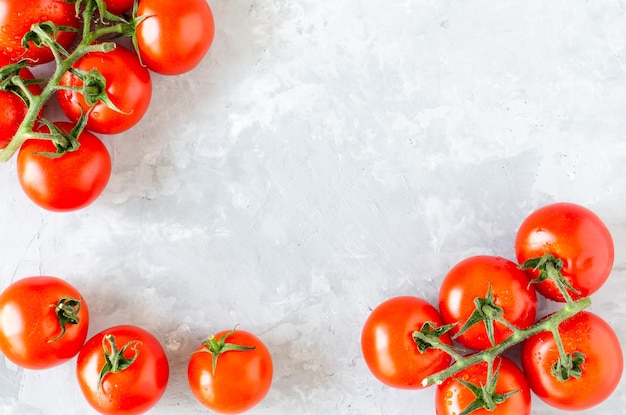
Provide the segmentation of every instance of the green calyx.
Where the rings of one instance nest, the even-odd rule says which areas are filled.
[[[66,326],[69,324],[75,325],[79,323],[80,319],[78,315],[81,309],[81,301],[69,296],[64,296],[59,300],[57,304],[51,304],[50,307],[55,307],[55,312],[61,332],[57,337],[48,341],[49,343],[54,342],[63,337],[66,332]]]
[[[582,365],[585,360],[585,355],[582,353],[577,351],[572,354],[567,353],[561,356],[554,364],[551,370],[551,374],[561,382],[564,382],[572,378],[580,378],[582,375]]]
[[[539,276],[530,283],[535,284],[550,280],[554,281],[567,302],[573,301],[569,292],[580,294],[580,291],[577,290],[566,280],[561,271],[564,265],[562,260],[549,253],[542,255],[544,256],[529,259],[519,266],[519,269],[524,270],[533,270],[539,272]]]
[[[501,404],[509,398],[519,392],[519,390],[512,391],[502,394],[496,393],[495,391],[500,371],[501,361],[499,363],[495,373],[492,370],[493,363],[489,360],[488,364],[487,379],[485,386],[479,386],[462,379],[456,378],[454,379],[466,387],[474,394],[475,398],[459,415],[468,415],[477,410],[484,409],[490,412],[494,411],[497,406]]]
[[[215,374],[219,356],[225,353],[234,351],[238,352],[242,352],[254,350],[257,347],[251,347],[230,343],[226,343],[226,340],[234,334],[236,330],[236,327],[232,331],[222,336],[218,339],[213,335],[209,336],[207,340],[202,343],[202,348],[195,352],[204,352],[212,354],[212,373]]]
[[[138,347],[143,343],[138,340],[132,340],[124,344],[119,350],[115,341],[115,337],[110,334],[105,334],[102,340],[103,351],[105,358],[105,363],[101,369],[97,386],[97,390],[100,391],[104,378],[109,374],[115,374],[127,369],[129,367],[135,362],[139,355]],[[132,349],[133,353],[132,357],[126,357],[125,355],[128,349]]]
[[[495,298],[492,293],[490,285],[485,298],[478,298],[474,299],[475,309],[468,319],[455,335],[453,338],[456,339],[476,324],[480,323],[484,323],[486,332],[489,340],[492,346],[496,345],[494,326],[494,321],[501,322],[506,325],[508,323],[503,319],[504,310],[495,303]]]
[[[433,322],[426,322],[419,331],[415,331],[412,335],[413,339],[416,343],[419,352],[423,354],[429,349],[436,348],[440,348],[446,345],[441,340],[441,336],[450,331],[454,326],[454,324],[447,325],[439,327]]]

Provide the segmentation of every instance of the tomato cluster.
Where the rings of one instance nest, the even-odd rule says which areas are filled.
[[[26,369],[43,370],[65,363],[76,356],[76,380],[87,402],[97,411],[104,414],[138,414],[146,412],[159,402],[167,387],[170,370],[167,354],[157,338],[143,328],[133,325],[114,326],[95,334],[88,341],[89,315],[87,303],[79,291],[63,279],[49,276],[33,276],[14,281],[0,295],[0,352],[13,363]],[[188,366],[188,379],[191,392],[203,406],[219,413],[230,414],[241,413],[258,404],[270,390],[273,374],[272,356],[263,342],[254,334],[241,330],[231,330],[212,335],[190,356]]]
[[[411,296],[401,296],[388,299],[375,308],[363,324],[361,346],[365,362],[374,376],[386,385],[402,389],[421,389],[436,383],[436,411],[437,415],[498,414],[530,414],[531,392],[550,405],[563,410],[577,411],[593,407],[608,398],[618,385],[623,369],[623,354],[617,335],[601,317],[585,310],[591,303],[589,296],[598,290],[608,278],[614,262],[614,244],[609,230],[597,215],[588,209],[573,203],[554,203],[536,210],[524,219],[517,232],[514,245],[517,262],[501,257],[481,255],[464,259],[450,269],[441,283],[437,308],[423,299]],[[537,320],[538,301],[542,297],[564,305],[561,309]],[[507,350],[521,343],[519,364],[504,355]]]
[[[111,175],[111,158],[106,146],[94,134],[118,134],[129,130],[141,120],[150,105],[153,85],[150,74],[179,75],[188,72],[198,65],[211,46],[215,31],[212,12],[206,0],[30,0],[2,0],[0,18],[0,154],[0,161],[7,161],[17,152],[17,173],[20,184],[26,195],[40,207],[53,211],[70,211],[86,207],[102,193]],[[52,99],[56,100],[66,119],[46,120],[44,107]],[[46,67],[54,74],[45,78],[34,78],[33,70]],[[132,40],[133,50],[126,48],[122,39]]]

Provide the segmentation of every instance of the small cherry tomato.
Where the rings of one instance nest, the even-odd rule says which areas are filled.
[[[540,208],[533,212],[523,221],[516,235],[515,246],[516,255],[519,263],[523,264],[532,259],[542,258],[546,253],[563,262],[560,271],[564,279],[575,291],[568,291],[573,300],[590,296],[602,286],[611,272],[614,260],[614,246],[611,234],[606,226],[598,216],[587,208],[571,203],[555,203]],[[563,302],[566,300],[553,279],[547,279],[535,285],[538,292],[551,300]],[[529,269],[527,271],[533,280],[540,276],[537,270]]]
[[[88,403],[99,412],[105,414],[139,414],[148,411],[160,400],[166,388],[169,377],[169,366],[167,357],[163,348],[155,336],[143,329],[129,324],[109,328],[97,334],[87,341],[77,357],[76,370],[79,386]]]
[[[440,287],[439,307],[444,324],[456,324],[450,333],[460,344],[475,350],[484,350],[492,346],[491,339],[497,344],[503,341],[514,332],[501,321],[493,322],[493,339],[488,335],[487,326],[482,322],[476,323],[462,334],[457,335],[469,319],[478,315],[478,311],[488,314],[500,314],[500,318],[520,329],[528,328],[535,322],[537,307],[536,293],[526,274],[518,268],[516,264],[502,257],[482,255],[468,258],[455,265],[444,278]],[[478,308],[476,301],[481,302]]]
[[[362,330],[361,339],[361,347],[364,359],[369,369],[378,380],[391,387],[402,389],[421,389],[423,379],[446,368],[452,359],[444,350],[430,348],[421,353],[416,342],[413,337],[413,333],[422,329],[425,323],[433,323],[437,326],[442,326],[442,320],[436,308],[423,299],[410,296],[397,296],[384,301],[373,310],[367,319]],[[447,333],[440,337],[443,343],[451,345],[452,341]]]
[[[138,25],[136,31],[136,39],[142,62],[151,70],[157,73],[165,75],[178,75],[189,71],[196,67],[207,53],[212,43],[215,32],[213,14],[206,0],[186,0],[182,2],[178,0],[140,0],[136,16],[143,19]]]
[[[525,340],[522,347],[521,363],[531,388],[536,395],[550,405],[563,410],[578,411],[593,407],[607,399],[619,384],[623,370],[623,352],[618,338],[611,326],[600,317],[584,310],[559,325],[558,330],[560,339],[568,358],[561,360],[555,336],[550,332],[539,333]],[[561,373],[559,362],[571,367],[571,370]]]
[[[19,366],[30,369],[46,369],[63,363],[75,356],[82,347],[87,335],[89,324],[89,314],[87,305],[80,293],[71,284],[57,277],[45,276],[34,276],[15,281],[0,294],[0,351],[11,361]]]
[[[83,80],[73,72],[66,72],[60,80],[60,85],[72,88],[59,91],[57,96],[61,109],[70,120],[75,123],[83,113],[90,111],[88,116],[87,129],[95,133],[108,134],[116,134],[128,130],[140,121],[148,109],[152,95],[152,83],[150,73],[138,60],[137,55],[120,45],[108,52],[92,52],[85,55],[72,66],[74,70],[86,72],[96,70],[104,77],[105,83],[101,89],[97,86],[95,96],[102,96],[103,91],[113,107],[109,106],[104,100],[93,99],[93,107],[88,104],[91,98],[86,99],[81,90],[84,84]]]
[[[253,334],[242,330],[222,331],[210,337],[198,347],[191,357],[188,366],[188,380],[192,393],[201,404],[215,412],[226,414],[236,414],[249,410],[260,402],[267,394],[271,386],[273,375],[273,365],[270,352],[261,340]]]
[[[469,367],[459,372],[453,377],[446,379],[442,384],[437,386],[436,393],[436,415],[459,415],[469,407],[476,404],[476,400],[482,398],[483,391],[494,400],[495,407],[489,409],[479,405],[476,410],[472,411],[470,415],[531,415],[531,395],[527,380],[517,365],[507,358],[499,357],[494,360],[492,375],[492,382],[488,382],[488,362],[482,362]]]
[[[107,185],[111,172],[111,159],[108,151],[104,144],[94,135],[84,130],[78,139],[80,146],[77,150],[69,152],[58,158],[53,158],[41,153],[53,153],[57,151],[51,141],[30,139],[24,142],[18,153],[17,160],[17,173],[20,184],[26,195],[35,203],[45,209],[53,211],[70,211],[83,208],[89,205],[100,195]],[[71,130],[73,125],[69,123],[59,122],[54,125],[67,132]]]

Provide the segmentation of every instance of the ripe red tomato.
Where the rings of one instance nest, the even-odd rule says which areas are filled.
[[[430,322],[434,323],[438,326],[442,326],[442,320],[436,309],[426,301],[417,297],[405,296],[399,296],[387,300],[376,307],[367,319],[362,330],[361,341],[361,348],[366,363],[369,369],[378,380],[391,387],[403,389],[421,389],[423,379],[448,367],[451,360],[450,356],[442,350],[431,348],[422,353],[418,349],[417,345],[413,338],[413,333],[420,330],[425,323]],[[445,343],[451,345],[452,341],[447,333],[440,338]]]
[[[0,149],[4,148],[9,144],[26,115],[28,108],[24,100],[14,93],[2,90],[0,93]],[[20,72],[21,77],[26,80],[30,80],[34,79],[32,72],[27,68],[23,68]],[[38,85],[34,84],[29,86],[29,90],[36,95],[41,93],[41,89]],[[6,62],[1,64],[6,66]]]
[[[440,287],[439,307],[444,324],[456,324],[449,334],[455,336],[476,310],[475,299],[486,299],[489,291],[493,297],[493,303],[503,311],[501,317],[516,327],[523,329],[530,327],[535,321],[537,306],[537,300],[536,293],[525,273],[518,269],[517,265],[511,261],[501,257],[483,255],[468,258],[455,265],[444,278]],[[480,322],[474,325],[462,334],[455,338],[458,342],[467,347],[476,350],[484,350],[492,346],[484,323]],[[502,342],[511,335],[512,331],[500,322],[495,322],[493,326],[494,339],[496,344]]]
[[[266,395],[270,388],[273,376],[273,365],[270,352],[261,340],[254,334],[241,330],[223,331],[211,337],[197,348],[191,357],[188,366],[188,380],[192,393],[201,404],[215,412],[226,414],[234,414],[243,412],[250,409],[259,403]]]
[[[178,75],[189,71],[197,66],[208,51],[213,41],[215,30],[212,12],[206,0],[187,0],[183,2],[176,0],[140,0],[137,12],[138,18],[146,17],[137,27],[136,38],[142,62],[152,71],[165,75]]]
[[[522,264],[530,259],[541,257],[548,253],[563,261],[561,272],[566,281],[580,293],[570,292],[571,297],[575,300],[590,296],[602,286],[610,274],[614,260],[614,244],[609,230],[596,214],[584,207],[570,203],[555,203],[543,207],[533,212],[523,221],[516,235],[515,249],[518,262]],[[553,280],[546,280],[535,285],[538,292],[549,299],[562,302],[566,301]],[[538,272],[531,270],[527,270],[532,279],[538,278]]]
[[[94,52],[86,54],[73,65],[74,69],[88,72],[94,70],[99,71],[106,81],[105,91],[112,104],[121,111],[110,108],[103,101],[96,102],[88,118],[87,129],[94,132],[104,134],[116,134],[127,130],[139,122],[146,112],[150,104],[152,93],[152,85],[150,73],[139,61],[137,55],[122,46],[118,45],[114,50],[107,52]],[[82,114],[87,112],[90,108],[81,92],[74,90],[60,90],[57,95],[61,109],[71,121],[76,122]],[[66,72],[61,79],[60,85],[76,88],[83,88],[83,81],[71,72]]]
[[[139,327],[128,325],[122,325],[107,329],[97,334],[87,341],[78,356],[76,370],[79,386],[88,403],[99,412],[105,414],[137,414],[146,412],[160,400],[166,388],[169,377],[169,366],[167,357],[163,348],[157,339],[149,332]],[[104,376],[100,376],[106,364]],[[115,371],[115,366],[120,369]]]
[[[5,148],[10,142],[17,131],[27,112],[27,107],[23,99],[11,92],[5,91],[0,91],[0,149]]]
[[[54,145],[48,140],[27,140],[19,150],[17,158],[17,172],[19,181],[26,195],[35,203],[41,207],[53,211],[69,211],[83,208],[90,204],[102,193],[108,182],[111,172],[111,161],[109,153],[104,144],[95,136],[87,131],[83,131],[79,138],[80,147],[75,151],[66,153],[61,158],[51,158],[37,153],[44,152],[55,152]],[[73,126],[69,123],[55,123],[60,128],[65,131],[69,131]]]
[[[521,370],[510,360],[504,357],[495,358],[492,374],[499,368],[497,382],[492,392],[501,395],[505,395],[511,392],[518,391],[507,398],[492,411],[483,408],[471,412],[472,415],[530,415],[531,405],[531,395],[527,380]],[[459,415],[477,398],[471,389],[461,383],[458,379],[477,385],[487,385],[488,364],[484,361],[459,372],[453,377],[446,379],[442,384],[437,386],[436,393],[436,415]]]
[[[117,15],[121,15],[129,11],[133,8],[134,0],[104,0],[107,10],[111,13]]]
[[[79,23],[73,3],[62,0],[0,0],[0,28],[0,53],[4,59],[15,61],[24,58],[31,59],[35,65],[49,62],[53,60],[53,56],[48,47],[37,47],[31,42],[27,52],[21,44],[23,36],[31,29],[32,24],[45,21],[51,21],[58,26],[79,27]],[[70,46],[76,36],[76,32],[59,31],[56,39],[59,44],[66,48]]]
[[[17,365],[29,369],[46,369],[63,363],[76,355],[82,347],[87,335],[89,324],[89,314],[87,305],[80,293],[72,285],[61,279],[49,276],[35,276],[17,280],[6,288],[0,295],[0,351],[10,360]]]
[[[620,382],[623,369],[623,352],[617,336],[609,324],[595,314],[583,311],[563,322],[558,329],[565,352],[573,356],[577,352],[584,353],[584,361],[580,367],[582,373],[579,378],[572,377],[564,381],[560,381],[551,373],[553,365],[559,360],[559,354],[553,334],[549,332],[540,333],[525,340],[522,347],[521,363],[531,388],[535,394],[550,405],[563,410],[578,411],[593,407],[608,398]]]

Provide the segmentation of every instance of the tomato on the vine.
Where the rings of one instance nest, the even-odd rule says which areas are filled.
[[[142,20],[138,25],[136,31],[136,41],[142,61],[151,70],[162,75],[178,75],[189,71],[196,67],[207,53],[213,41],[215,31],[213,14],[206,0],[187,0],[182,2],[178,0],[140,0],[137,11],[137,17]]]
[[[60,81],[60,86],[70,88],[60,90],[57,95],[61,109],[72,122],[77,122],[83,113],[88,113],[87,129],[96,133],[109,134],[116,134],[127,130],[139,122],[148,109],[152,95],[152,83],[150,73],[140,62],[136,54],[119,45],[109,52],[91,52],[79,59],[72,67],[74,72],[69,71],[64,74]],[[101,84],[89,81],[89,88],[93,96],[85,97],[83,89],[84,81],[75,71],[80,71],[85,74],[96,69],[104,78],[105,82]]]
[[[442,326],[442,319],[434,306],[420,298],[409,296],[399,296],[388,299],[377,306],[371,313],[364,324],[361,336],[361,347],[364,359],[370,371],[380,382],[392,387],[402,389],[421,389],[423,379],[446,368],[451,361],[451,357],[443,350],[431,348],[421,353],[413,337],[413,333],[422,329],[425,323],[433,323],[437,326]],[[447,333],[441,336],[441,341],[446,344],[451,345],[452,341]]]
[[[451,268],[444,278],[440,287],[439,302],[440,313],[445,324],[456,324],[450,333],[462,345],[475,350],[484,350],[492,346],[492,341],[497,344],[503,341],[513,333],[510,327],[497,319],[492,322],[493,336],[489,336],[488,325],[481,321],[466,327],[468,320],[480,317],[481,313],[490,314],[520,329],[528,328],[534,323],[537,309],[537,300],[536,293],[525,273],[519,269],[515,263],[502,257],[480,255],[467,258]],[[460,335],[460,329],[470,327]],[[476,306],[480,301],[480,307]]]
[[[492,377],[491,385],[488,381],[488,362],[478,363],[460,371],[453,377],[448,378],[441,385],[437,385],[436,394],[436,415],[459,415],[471,405],[478,405],[476,410],[472,411],[471,415],[530,415],[531,405],[531,395],[527,380],[518,366],[506,357],[499,357],[494,360],[492,371],[492,375],[497,373],[497,378]],[[488,409],[478,404],[477,399],[483,398],[481,387],[487,389],[487,394],[494,398],[495,407]],[[477,386],[479,389],[472,386],[468,387],[464,382]]]
[[[79,29],[79,21],[76,15],[74,3],[63,0],[2,0],[0,4],[1,11],[0,16],[0,54],[3,60],[8,59],[15,62],[21,59],[29,59],[34,64],[43,64],[53,60],[53,55],[49,48],[36,46],[33,42],[29,42],[28,51],[22,45],[22,40],[25,34],[30,31],[33,24],[44,21],[52,21],[57,27],[64,26]],[[76,36],[76,31],[59,31],[55,41],[65,48],[69,47]]]
[[[166,388],[169,377],[169,363],[164,350],[156,337],[142,328],[129,325],[122,325],[109,328],[97,334],[87,341],[78,356],[76,370],[79,386],[88,403],[99,412],[105,414],[137,414],[146,412],[160,400]]]
[[[550,405],[564,410],[577,411],[590,408],[606,400],[619,384],[623,369],[623,353],[618,337],[608,323],[593,313],[583,311],[564,321],[558,328],[559,336],[565,352],[569,357],[561,360],[556,340],[551,332],[542,332],[525,340],[522,347],[521,363],[531,388],[536,395]],[[561,374],[563,363],[566,371]]]
[[[69,211],[83,208],[90,204],[100,195],[107,185],[111,172],[111,158],[105,145],[95,135],[83,130],[78,139],[80,145],[77,150],[66,153],[57,159],[41,153],[53,153],[57,150],[50,140],[27,140],[20,149],[17,158],[17,173],[20,184],[26,195],[35,203],[41,207],[53,211]],[[73,124],[60,122],[54,125],[66,132],[71,131]],[[47,126],[42,130],[49,131]]]
[[[598,290],[608,278],[614,262],[614,246],[611,234],[606,226],[598,216],[587,208],[571,203],[554,203],[538,209],[530,214],[522,223],[516,235],[515,248],[518,263],[523,264],[529,260],[542,257],[546,254],[550,254],[556,259],[562,261],[561,274],[564,279],[575,291],[568,291],[573,300],[589,296]],[[547,279],[534,285],[539,293],[552,300],[563,302],[565,298],[553,279]],[[539,272],[533,269],[526,270],[533,280],[539,277]]]
[[[46,369],[63,363],[75,356],[82,347],[87,335],[89,324],[89,314],[87,304],[76,288],[69,283],[59,278],[50,276],[34,276],[18,280],[9,285],[0,295],[0,351],[11,361],[19,366],[30,369]]]
[[[219,332],[201,344],[191,356],[188,366],[188,380],[192,393],[201,404],[213,411],[225,414],[234,414],[243,412],[250,409],[259,403],[267,394],[271,386],[273,375],[273,365],[270,353],[264,343],[254,334],[241,330]]]

